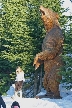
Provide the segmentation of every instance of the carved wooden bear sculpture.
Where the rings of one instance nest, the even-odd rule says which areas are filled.
[[[62,53],[62,49],[63,49],[62,47],[64,38],[63,37],[62,31],[59,24],[58,20],[59,18],[58,14],[54,12],[50,9],[49,8],[45,8],[42,6],[40,6],[40,10],[42,14],[41,18],[42,18],[46,31],[46,36],[43,41],[42,48],[42,52],[38,53],[34,59],[34,64],[32,65],[35,65],[35,69],[37,69],[43,62],[44,64],[44,70],[45,72],[43,84],[45,89],[46,89],[47,93],[48,93],[52,92],[54,97],[60,97],[59,86],[59,81],[57,80],[61,79],[61,75],[60,77],[59,74],[58,74],[60,66],[62,66],[62,62],[60,54]]]

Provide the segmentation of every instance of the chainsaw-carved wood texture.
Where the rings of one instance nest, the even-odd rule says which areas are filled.
[[[32,65],[35,65],[35,69],[37,69],[43,62],[44,64],[44,71],[45,71],[43,83],[44,87],[48,93],[51,92],[53,93],[53,96],[58,97],[60,97],[59,86],[59,81],[57,81],[61,79],[61,76],[58,74],[59,70],[59,69],[62,65],[62,60],[60,54],[62,53],[63,47],[63,43],[64,39],[60,25],[58,21],[59,17],[59,16],[55,11],[54,13],[51,9],[43,7],[44,6],[40,6],[40,10],[42,14],[41,18],[42,18],[45,28],[46,32],[46,35],[43,41],[42,48],[42,52],[38,53],[34,59],[34,64]]]

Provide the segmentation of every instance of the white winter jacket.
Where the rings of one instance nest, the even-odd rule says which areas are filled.
[[[14,81],[23,81],[21,80],[25,81],[24,74],[24,72],[19,72],[21,73],[17,73],[16,80]]]

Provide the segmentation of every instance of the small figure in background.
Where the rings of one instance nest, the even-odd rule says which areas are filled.
[[[11,108],[20,108],[20,106],[18,102],[16,101],[14,101],[11,106]]]
[[[0,108],[1,108],[1,106],[4,108],[6,108],[6,105],[1,95],[0,96]]]
[[[15,87],[15,98],[18,94],[19,92],[20,94],[21,99],[22,97],[22,90],[23,82],[25,81],[24,74],[23,70],[18,66],[16,69],[16,74]]]

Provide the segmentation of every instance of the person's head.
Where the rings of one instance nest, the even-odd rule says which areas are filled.
[[[11,106],[11,108],[20,108],[20,106],[18,102],[16,101],[14,101]]]
[[[18,66],[16,69],[16,74],[19,73],[24,71]]]

